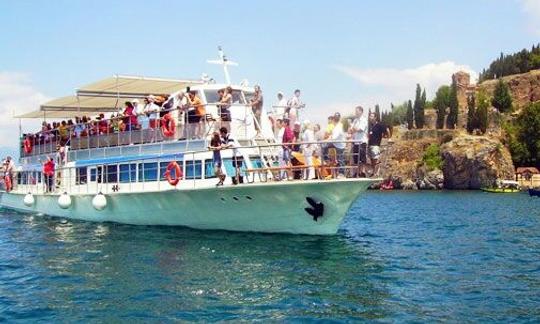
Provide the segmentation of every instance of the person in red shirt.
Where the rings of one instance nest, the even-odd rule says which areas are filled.
[[[137,116],[134,110],[134,107],[132,103],[126,100],[125,105],[125,109],[123,113],[124,117],[125,115],[124,121],[126,125],[125,131],[131,130],[135,130],[135,129],[137,125]]]
[[[53,158],[52,157],[48,157],[47,161],[44,163],[43,168],[43,172],[46,182],[46,191],[49,192],[53,192],[54,179],[55,169],[55,163]]]
[[[293,131],[290,126],[290,120],[288,119],[284,119],[283,122],[284,127],[284,131],[282,140],[283,148],[283,161],[286,167],[290,166],[291,157],[292,145],[286,145],[295,142],[295,136]],[[282,180],[287,174],[287,178],[289,174],[288,170],[284,170],[281,175]]]

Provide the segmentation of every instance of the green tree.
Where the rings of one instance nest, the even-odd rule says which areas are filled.
[[[375,114],[378,121],[381,121],[381,117],[380,108],[378,104],[376,104],[375,107]]]
[[[477,123],[476,127],[484,134],[486,133],[488,125],[488,115],[489,101],[484,91],[479,91],[476,100],[476,105],[477,107],[475,115],[476,123]]]
[[[515,121],[504,126],[508,137],[507,138],[514,163],[518,166],[533,166],[540,167],[540,102],[530,104],[525,107]]]
[[[475,100],[474,95],[472,95],[467,98],[468,113],[467,114],[467,123],[466,128],[468,133],[470,134],[477,128],[476,113]]]
[[[442,85],[444,86],[440,86],[436,93],[435,99],[433,101],[433,106],[436,110],[437,115],[436,126],[437,129],[443,129],[446,115],[446,110],[449,105],[449,101],[450,87],[446,85]]]
[[[450,90],[448,104],[449,108],[449,113],[446,121],[446,125],[448,129],[455,129],[457,125],[459,109],[459,103],[457,97],[457,85],[456,80],[453,80],[452,83]]]
[[[510,94],[509,89],[502,79],[499,80],[495,88],[492,101],[492,105],[496,108],[502,113],[512,111],[512,99]]]
[[[406,118],[407,120],[407,127],[410,131],[414,126],[414,115],[413,108],[411,100],[409,100],[407,104]]]
[[[413,111],[414,109],[414,119],[416,127],[416,128],[420,129],[423,128],[424,124],[424,111],[425,101],[423,101],[421,88],[419,84],[417,84],[416,89],[416,93],[415,97]]]

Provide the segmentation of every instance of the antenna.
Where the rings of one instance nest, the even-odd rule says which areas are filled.
[[[238,66],[238,63],[231,61],[228,60],[223,51],[221,46],[218,46],[218,52],[219,60],[207,60],[207,63],[212,64],[222,65],[224,70],[225,78],[227,84],[230,85],[231,83],[230,77],[228,69],[228,66]]]

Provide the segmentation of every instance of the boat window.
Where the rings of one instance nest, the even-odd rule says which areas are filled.
[[[161,162],[160,165],[160,176],[161,180],[166,180],[165,174],[168,164],[172,162]],[[176,178],[176,174],[174,168],[170,172],[173,179]],[[176,161],[180,167],[182,169],[183,161]]]
[[[117,183],[118,181],[118,165],[109,165],[107,166],[106,167],[106,172],[105,183]]]
[[[87,167],[80,167],[76,168],[76,184],[86,184],[87,182]]]
[[[206,99],[207,103],[216,103],[220,101],[219,95],[217,94],[218,90],[205,90],[204,92]],[[233,103],[239,104],[243,104],[245,103],[240,90],[233,90],[232,95],[233,99]]]
[[[205,161],[205,178],[207,179],[212,178],[216,178],[215,173],[215,171],[213,159],[208,159],[206,160]]]
[[[17,173],[17,182],[18,184],[22,184],[22,172],[18,172],[20,173]]]
[[[99,183],[103,182],[102,181],[102,168],[103,167],[99,166],[98,167],[90,169],[90,181],[94,182],[96,181]]]
[[[186,161],[186,170],[185,179],[201,179],[202,177],[202,162],[201,160],[198,160],[194,161]]]
[[[137,166],[134,162],[130,164],[120,164],[119,167],[119,182],[122,183],[136,182],[137,178],[136,167]]]
[[[152,162],[150,163],[139,163],[139,171],[138,169],[139,182],[157,181],[158,177],[158,163],[156,162]]]
[[[223,164],[225,168],[226,175],[232,177],[236,175],[235,166],[234,168],[232,158],[226,158],[228,159],[223,159]],[[242,173],[244,173],[246,169],[245,163],[243,163],[241,169]]]

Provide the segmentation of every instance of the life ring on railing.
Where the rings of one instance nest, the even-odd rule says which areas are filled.
[[[183,177],[182,170],[179,165],[176,161],[171,161],[167,166],[166,170],[164,174],[169,184],[173,186],[176,186],[182,178]],[[171,172],[173,169],[175,172],[175,176],[173,179]]]
[[[174,136],[176,128],[176,123],[174,119],[171,114],[172,113],[166,113],[162,118],[161,122],[161,126],[162,132],[165,137],[170,137]]]
[[[12,186],[11,177],[9,175],[5,175],[4,178],[4,183],[6,192],[10,192],[12,190]]]
[[[32,142],[29,137],[26,137],[23,142],[23,144],[24,152],[28,154],[32,152],[33,147],[32,146]]]

